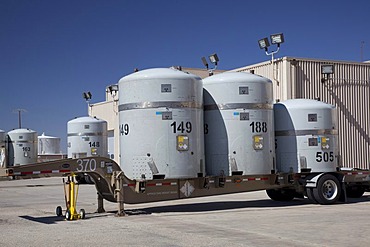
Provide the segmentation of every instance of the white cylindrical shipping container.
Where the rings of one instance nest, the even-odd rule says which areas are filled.
[[[40,136],[38,136],[38,155],[58,154],[62,153],[61,152],[60,145],[60,138],[51,136],[46,136],[44,133]]]
[[[181,178],[202,176],[204,172],[204,137],[203,133],[202,80],[197,76],[173,69],[165,68],[159,68],[140,71],[124,77],[119,81],[119,113],[120,135],[120,164],[126,176],[132,179],[139,179],[144,177],[148,179],[157,178]]]
[[[336,171],[338,150],[337,145],[337,120],[335,106],[314,100],[302,99],[294,99],[278,103],[274,105],[276,145],[276,155],[278,172],[329,172]]]
[[[37,142],[37,132],[29,129],[16,129],[8,132],[8,146],[7,144],[8,150],[8,166],[24,165],[28,164],[37,163],[37,155],[38,151]]]
[[[107,138],[107,122],[103,120],[92,117],[86,117],[81,117],[71,120],[67,123],[68,143],[68,158],[80,158],[92,156],[108,157]]]
[[[1,130],[0,131],[0,167],[5,167],[7,166],[7,162],[6,147],[6,135],[5,131]]]
[[[253,74],[241,72],[224,72],[204,79],[204,104],[205,126],[206,170],[208,175],[236,175],[269,174],[274,170],[274,140],[273,107],[272,84],[270,80]]]

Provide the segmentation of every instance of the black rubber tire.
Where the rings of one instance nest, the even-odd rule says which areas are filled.
[[[56,211],[56,215],[59,217],[63,216],[63,211],[61,206],[57,206]]]
[[[273,200],[276,201],[290,201],[294,199],[295,192],[293,190],[283,189],[268,189],[270,190],[266,190],[267,195]]]
[[[315,198],[313,194],[313,188],[306,188],[306,191],[307,197],[311,202],[316,204],[317,203],[318,203]]]
[[[347,196],[351,198],[358,198],[362,197],[365,191],[365,188],[361,186],[349,186],[351,187],[347,187],[346,190]]]
[[[80,217],[80,219],[85,219],[86,215],[86,214],[84,209],[80,209],[79,213]]]
[[[72,216],[70,210],[67,210],[65,216],[66,219],[68,220],[72,220]]]
[[[336,203],[339,199],[341,195],[341,187],[339,182],[337,178],[334,176],[330,174],[326,174],[322,176],[321,176],[318,181],[317,183],[317,187],[313,189],[313,195],[315,199],[319,204],[326,205],[332,204]]]

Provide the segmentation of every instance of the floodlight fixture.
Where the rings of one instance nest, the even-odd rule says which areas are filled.
[[[208,69],[209,66],[207,61],[205,57],[202,57],[201,59],[205,67]]]
[[[201,58],[202,61],[204,65],[208,71],[209,72],[209,76],[213,75],[213,71],[216,70],[219,60],[218,55],[215,53],[212,54],[208,56],[209,60],[213,65],[214,63],[214,68],[209,68],[209,65],[206,58],[204,57]]]
[[[266,52],[269,46],[270,46],[269,42],[267,38],[262,38],[264,39],[260,39],[258,42],[260,49],[265,49]]]
[[[92,95],[90,91],[86,92],[83,93],[83,98],[87,101],[89,101],[92,97]]]
[[[334,72],[334,65],[332,64],[325,64],[321,66],[321,73],[327,75],[333,74]]]
[[[272,58],[271,60],[273,64],[274,58],[274,54],[278,53],[280,49],[280,44],[284,42],[284,38],[283,33],[277,33],[279,34],[274,34],[270,35],[271,44],[273,45],[277,45],[277,49],[274,51],[268,52],[268,48],[270,45],[268,38],[265,38],[261,39],[258,41],[260,49],[264,49],[266,54],[266,55],[270,56],[270,54]]]
[[[284,38],[283,33],[277,33],[279,34],[274,34],[270,35],[271,44],[275,44],[279,47],[281,43],[284,43]]]
[[[324,83],[329,80],[330,76],[330,75],[334,74],[334,65],[332,64],[325,64],[321,65],[321,72],[323,76],[323,78],[321,80],[322,83]]]
[[[114,84],[109,86],[108,85],[108,89],[110,93],[110,94],[117,93],[117,92],[119,89],[118,84]]]
[[[212,63],[216,65],[217,67],[217,64],[219,60],[219,59],[216,53],[212,54],[209,56],[209,58],[211,62]]]

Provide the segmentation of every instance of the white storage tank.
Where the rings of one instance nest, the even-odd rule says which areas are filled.
[[[327,172],[336,171],[338,151],[337,144],[337,123],[336,110],[334,106],[314,100],[306,99],[294,99],[274,104],[276,145],[276,151],[277,167],[280,172]]]
[[[182,178],[203,176],[205,171],[204,158],[204,146],[202,96],[203,92],[201,77],[170,68],[157,68],[140,71],[121,78],[119,82],[119,113],[120,135],[120,164],[127,177],[134,179],[144,178],[148,179],[157,178]]]
[[[85,116],[86,117],[81,117],[71,120],[67,123],[68,145],[68,158],[80,158],[94,156],[108,157],[107,138],[107,121],[99,119],[95,117]]]
[[[226,72],[203,79],[204,87],[205,142],[206,164],[206,170],[208,175],[240,175],[263,174],[271,174],[274,169],[274,137],[273,114],[273,100],[272,83],[269,79],[253,74],[242,72]]]
[[[38,136],[38,155],[60,154],[61,153],[60,144],[61,139],[59,137],[47,136],[46,136],[44,132],[41,136]]]
[[[30,129],[16,129],[8,132],[8,146],[7,144],[8,150],[8,166],[13,166],[31,164],[37,162],[37,155],[38,151],[37,140],[37,132]]]
[[[0,131],[0,167],[6,167],[7,165],[6,148],[6,135],[5,131],[1,130]]]

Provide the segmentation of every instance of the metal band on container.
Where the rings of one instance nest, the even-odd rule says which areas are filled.
[[[37,141],[28,141],[26,140],[22,141],[17,140],[13,141],[6,141],[9,143],[37,143]]]
[[[316,135],[338,135],[338,130],[328,129],[317,129],[313,130],[295,130],[279,131],[275,131],[275,136],[297,136]]]
[[[259,110],[257,109],[272,110],[273,108],[273,104],[263,103],[229,103],[227,104],[219,104],[205,105],[204,108],[205,111],[214,110],[225,110],[238,109],[242,109]]]
[[[162,102],[142,102],[134,103],[122,104],[118,106],[119,111],[124,111],[128,110],[141,109],[160,108],[160,107],[171,108],[189,108],[202,109],[203,105],[202,104],[197,102],[181,101],[166,101]]]
[[[91,133],[68,133],[68,136],[103,136],[103,133],[101,132],[95,133],[89,132]]]

